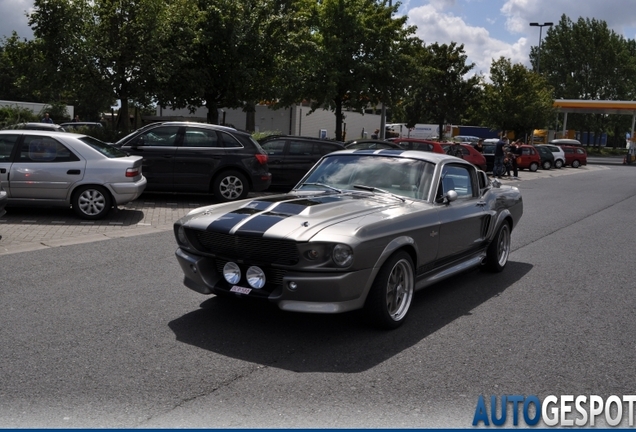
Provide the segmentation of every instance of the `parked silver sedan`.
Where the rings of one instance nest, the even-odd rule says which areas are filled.
[[[89,136],[69,133],[28,130],[2,130],[0,134],[0,179],[7,194],[8,206],[38,205],[72,207],[77,215],[86,219],[98,219],[104,217],[113,206],[122,205],[134,200],[141,195],[146,186],[146,180],[142,173],[142,156],[130,156],[118,149]]]
[[[396,328],[406,317],[415,291],[472,268],[480,267],[497,272],[504,270],[510,253],[511,234],[523,214],[522,196],[517,188],[489,181],[485,173],[463,159],[430,152],[399,150],[344,150],[325,155],[290,193],[197,208],[174,224],[177,246],[176,257],[184,273],[184,285],[200,293],[251,298],[273,303],[285,311],[316,313],[338,313],[362,308],[374,324],[384,328]]]

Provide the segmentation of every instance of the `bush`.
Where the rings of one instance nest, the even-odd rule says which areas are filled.
[[[20,123],[39,121],[40,119],[30,109],[20,107],[16,106],[8,106],[0,107],[0,130],[13,125]]]

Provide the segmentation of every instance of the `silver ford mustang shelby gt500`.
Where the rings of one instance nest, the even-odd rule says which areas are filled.
[[[451,156],[427,152],[392,150],[344,150],[325,155],[290,193],[197,208],[175,223],[174,230],[178,246],[176,256],[185,275],[183,284],[200,293],[256,298],[275,303],[281,310],[318,313],[338,313],[361,308],[375,325],[385,328],[397,328],[406,318],[415,291],[473,267],[481,266],[496,273],[503,270],[510,254],[511,234],[523,213],[522,197],[518,188],[489,181],[486,174],[464,160]]]

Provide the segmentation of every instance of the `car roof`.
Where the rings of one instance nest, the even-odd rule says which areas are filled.
[[[17,130],[0,130],[0,134],[13,134],[17,132],[21,134],[28,135],[44,135],[54,137],[59,137],[66,138],[70,136],[79,137],[87,136],[86,135],[67,132],[63,130],[44,130],[22,129]]]
[[[405,158],[416,159],[434,163],[438,163],[444,161],[450,161],[467,164],[473,166],[468,162],[463,160],[463,159],[448,155],[444,153],[438,153],[425,151],[411,150],[387,149],[370,150],[362,149],[346,149],[337,151],[323,157],[327,157],[340,154],[348,154],[371,155]]]
[[[548,144],[561,145],[569,145],[580,146],[582,145],[580,141],[579,140],[571,139],[553,139],[555,140],[551,140]]]

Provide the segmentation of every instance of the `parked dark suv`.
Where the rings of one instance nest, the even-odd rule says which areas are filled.
[[[343,143],[334,141],[310,137],[290,136],[276,135],[278,136],[269,136],[259,140],[262,147],[267,153],[269,157],[268,163],[270,171],[272,175],[272,186],[281,187],[292,187],[296,185],[309,170],[322,156],[331,152],[344,149]]]
[[[268,156],[250,134],[227,127],[202,123],[182,122],[162,122],[148,125],[125,137],[113,145],[120,148],[130,154],[143,156],[143,174],[148,182],[146,190],[153,191],[212,192],[219,201],[230,201],[245,198],[249,191],[261,191],[267,189],[271,182],[271,175],[268,170]]]

